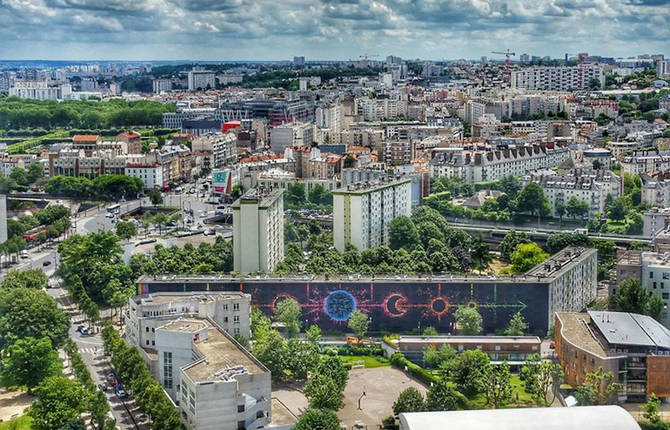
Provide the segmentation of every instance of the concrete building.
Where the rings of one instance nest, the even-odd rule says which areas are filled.
[[[145,294],[146,289],[141,277],[138,281],[138,290],[142,294],[129,299],[127,338],[131,343],[148,351],[155,351],[156,342],[155,333],[156,329],[171,320],[187,317],[209,318],[231,335],[243,337],[249,339],[251,335],[251,295],[236,291],[224,292],[203,292],[195,293],[183,292],[165,293],[161,292]]]
[[[228,133],[212,133],[201,135],[192,142],[191,149],[194,153],[201,153],[204,158],[204,168],[207,170],[218,169],[235,160],[237,139],[234,133],[230,132]]]
[[[72,88],[70,84],[62,84],[52,85],[48,79],[43,81],[15,81],[12,87],[9,88],[9,96],[15,96],[21,98],[44,100],[60,100],[67,99],[72,93]]]
[[[640,427],[632,416],[623,408],[616,406],[586,406],[575,408],[536,408],[477,410],[400,413],[400,430],[498,430],[503,429],[526,430],[565,430],[571,428],[576,428],[588,430],[640,430]]]
[[[159,94],[163,92],[167,92],[172,90],[172,80],[170,79],[155,79],[152,81],[153,91],[155,94]]]
[[[665,208],[670,207],[670,175],[661,175],[657,177],[644,178],[641,193],[641,204],[652,207]]]
[[[403,215],[409,216],[411,212],[411,180],[407,178],[400,179],[390,178],[381,178],[378,182],[367,184],[356,183],[334,191],[333,196],[333,234],[335,248],[340,251],[344,251],[346,244],[350,243],[360,251],[370,248],[374,248],[389,243],[388,230],[388,224],[396,217]]]
[[[618,285],[626,279],[636,279],[642,282],[642,251],[636,250],[623,250],[617,253],[617,271],[616,284]],[[616,295],[616,288],[612,288],[611,295]]]
[[[6,242],[8,238],[7,227],[7,203],[5,195],[0,195],[0,244]]]
[[[242,273],[261,272],[272,272],[284,257],[284,225],[283,190],[257,188],[247,192],[232,205],[233,219],[233,239],[234,271]]]
[[[167,182],[164,177],[162,164],[158,163],[127,163],[125,166],[124,175],[131,177],[140,179],[143,181],[145,190],[157,189],[161,189]]]
[[[511,87],[532,90],[559,91],[580,90],[590,88],[592,80],[597,80],[599,84],[599,89],[603,87],[605,83],[604,75],[602,67],[596,65],[587,64],[574,67],[535,67],[525,68],[511,73]]]
[[[670,313],[668,310],[668,304],[670,301],[670,254],[666,253],[646,252],[642,252],[642,271],[641,275],[642,285],[645,288],[649,295],[654,294],[658,294],[663,299],[663,308],[659,320],[663,324],[667,327],[670,327]]]
[[[429,276],[373,276],[355,274],[320,276],[308,275],[284,277],[275,275],[261,276],[203,276],[183,275],[151,277],[147,275],[140,280],[141,293],[216,291],[241,291],[251,294],[255,306],[271,315],[277,297],[293,297],[301,305],[306,325],[317,323],[323,329],[346,330],[346,322],[354,310],[359,309],[367,313],[372,319],[370,329],[408,332],[416,328],[420,321],[422,327],[433,326],[442,334],[457,331],[454,313],[459,307],[476,305],[483,318],[483,333],[493,333],[506,328],[514,314],[520,312],[529,325],[528,332],[546,334],[552,326],[555,312],[580,312],[597,297],[597,250],[579,247],[568,247],[522,275],[510,276],[480,276],[449,274],[433,274]]]
[[[212,71],[195,68],[193,70],[189,71],[187,76],[188,88],[189,91],[204,90],[209,88],[213,89],[216,88],[216,77],[214,72]]]
[[[246,429],[253,430],[265,427],[271,420],[271,372],[257,360],[212,320],[204,318],[178,318],[156,328],[157,378],[178,406],[179,414],[187,429],[198,430],[233,430]]]
[[[445,176],[458,178],[465,182],[472,183],[497,180],[509,176],[522,176],[533,170],[553,168],[571,159],[569,148],[556,147],[552,149],[541,146],[532,146],[493,151],[465,150],[461,148],[446,148],[435,152],[429,163],[430,175],[435,178]]]
[[[523,177],[522,182],[525,185],[531,182],[535,182],[541,187],[551,206],[553,215],[557,217],[556,208],[561,205],[565,208],[567,204],[573,197],[580,201],[587,203],[589,207],[588,213],[582,216],[587,217],[593,217],[596,213],[605,214],[605,204],[608,194],[614,200],[621,195],[622,183],[620,178],[611,171],[601,170],[575,169],[563,174],[557,174],[553,171],[547,170],[533,172]]]
[[[670,208],[652,208],[652,209],[643,213],[643,236],[651,238],[655,236],[660,231],[664,229],[670,222]]]
[[[564,372],[564,380],[575,388],[584,382],[586,374],[601,368],[606,372],[613,372],[614,382],[622,383],[622,388],[616,395],[618,401],[644,401],[653,393],[662,398],[670,398],[670,381],[667,376],[670,372],[670,331],[650,316],[620,312],[598,311],[589,311],[585,313],[569,312],[557,313],[555,317],[555,350]]]
[[[276,153],[283,153],[285,149],[295,146],[311,146],[314,137],[313,134],[313,124],[309,123],[289,123],[273,127],[270,131],[270,142],[271,150]]]
[[[422,362],[424,351],[429,348],[437,350],[446,345],[459,352],[477,349],[486,352],[489,356],[492,362],[500,363],[506,361],[511,365],[517,366],[523,364],[527,358],[534,354],[540,354],[541,340],[538,336],[400,336],[396,345],[397,351],[403,354],[410,360],[418,363]]]
[[[404,100],[382,99],[371,99],[368,97],[355,98],[356,107],[356,111],[363,121],[375,121],[390,120],[399,117],[407,117],[408,103]]]

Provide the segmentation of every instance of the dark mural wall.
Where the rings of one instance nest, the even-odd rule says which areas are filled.
[[[303,324],[317,323],[324,329],[346,329],[348,317],[357,308],[372,317],[371,330],[400,330],[407,331],[420,327],[433,326],[442,332],[454,332],[454,312],[459,307],[465,306],[476,307],[482,316],[485,332],[493,332],[506,326],[514,313],[521,311],[533,333],[545,333],[548,329],[548,285],[543,283],[497,283],[493,281],[457,282],[383,281],[376,282],[282,281],[249,281],[241,282],[219,281],[191,281],[184,283],[168,282],[158,280],[138,285],[138,293],[198,291],[242,291],[251,294],[253,304],[269,314],[273,312],[275,303],[283,298],[292,297],[301,304]]]

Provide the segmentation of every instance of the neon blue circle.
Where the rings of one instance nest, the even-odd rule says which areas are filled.
[[[353,295],[347,291],[343,290],[334,290],[326,298],[324,304],[324,309],[327,315],[332,319],[336,321],[344,321],[348,320],[351,314],[356,308],[356,301]]]

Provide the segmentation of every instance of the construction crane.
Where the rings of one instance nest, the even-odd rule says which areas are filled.
[[[509,70],[509,67],[511,62],[509,58],[517,55],[508,48],[505,52],[496,51],[492,51],[493,54],[505,55],[506,59],[505,63],[506,67],[506,70]]]

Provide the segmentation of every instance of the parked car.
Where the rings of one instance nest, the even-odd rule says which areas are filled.
[[[120,384],[117,384],[114,389],[116,395],[121,399],[127,398],[127,393],[125,392]]]
[[[108,384],[106,382],[102,382],[104,383],[98,384],[98,388],[102,391],[107,391],[108,387]]]
[[[50,265],[51,263],[51,261],[47,261],[49,260],[45,261],[42,264],[43,267],[46,267]]]
[[[206,236],[211,235],[215,235],[215,233],[213,229],[207,229],[202,233]]]
[[[117,384],[117,380],[114,374],[115,373],[109,373],[107,376],[106,381],[109,386],[116,386]]]

